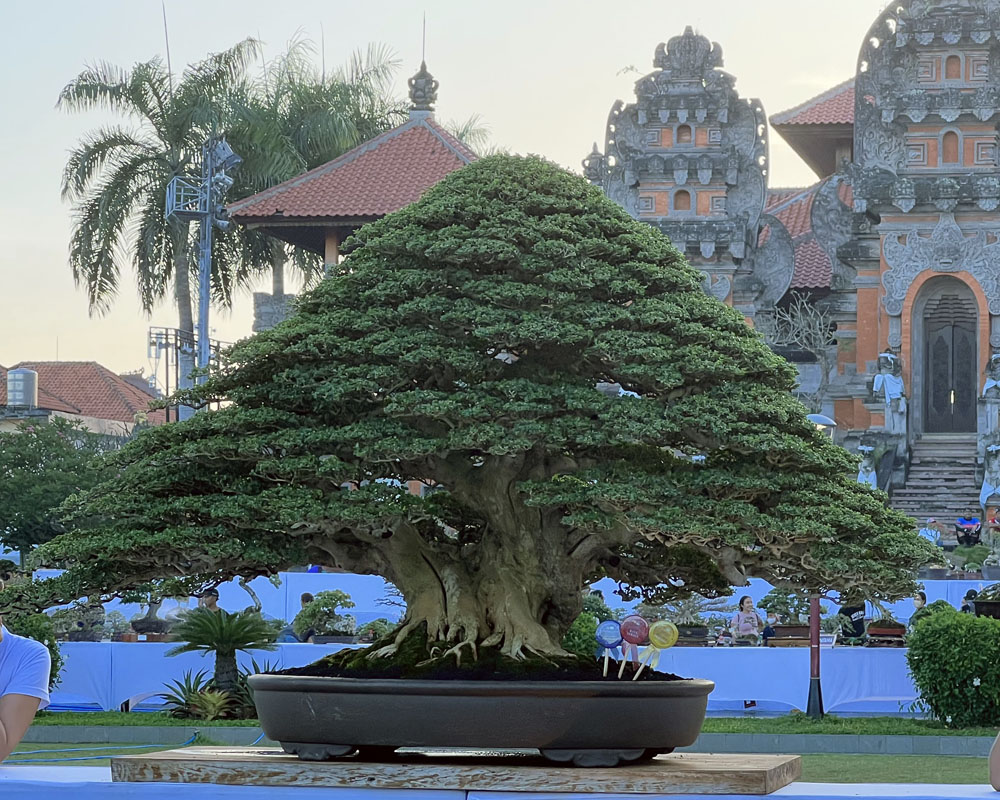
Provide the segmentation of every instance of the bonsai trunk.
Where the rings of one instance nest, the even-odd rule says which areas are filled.
[[[583,564],[567,556],[564,530],[556,526],[542,530],[526,528],[489,532],[480,544],[473,546],[430,544],[405,525],[393,534],[388,554],[393,567],[393,581],[407,601],[407,612],[392,644],[378,651],[375,655],[392,655],[405,637],[425,626],[433,656],[452,652],[461,661],[464,649],[473,660],[479,647],[497,647],[501,653],[517,660],[529,656],[566,656],[560,641],[582,609]],[[433,647],[437,643],[449,643],[451,648]]]
[[[216,652],[214,680],[217,689],[221,691],[230,692],[234,691],[236,687],[238,678],[238,670],[236,657],[235,653],[226,655]]]

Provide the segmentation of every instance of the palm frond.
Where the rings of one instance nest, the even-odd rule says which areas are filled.
[[[203,652],[225,657],[233,656],[240,651],[277,649],[274,643],[278,632],[275,626],[265,620],[257,612],[240,612],[231,614],[223,610],[211,611],[199,608],[188,613],[171,629],[172,636],[184,643],[167,652],[171,656],[186,652]]]
[[[121,160],[143,156],[147,159],[155,159],[158,155],[154,146],[143,138],[141,133],[125,129],[118,126],[112,126],[98,129],[87,134],[76,148],[72,151],[63,171],[62,186],[62,197],[72,199],[79,198],[85,193],[90,183],[101,171],[110,160]]]
[[[477,152],[488,147],[490,140],[490,128],[482,119],[479,114],[473,114],[463,122],[449,121],[444,126],[449,133],[473,150]]]

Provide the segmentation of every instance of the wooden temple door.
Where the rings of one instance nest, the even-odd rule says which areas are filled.
[[[925,346],[925,399],[924,430],[929,433],[964,433],[977,431],[977,388],[978,384],[977,331],[977,314],[974,300],[951,295],[944,295],[928,303],[924,316]]]

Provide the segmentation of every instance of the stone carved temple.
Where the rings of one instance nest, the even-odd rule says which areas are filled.
[[[771,125],[818,175],[817,184],[799,190],[768,187],[767,130],[762,103],[739,97],[733,77],[724,72],[721,47],[689,29],[656,50],[653,72],[637,82],[635,102],[613,105],[603,151],[597,147],[583,162],[586,176],[636,217],[662,230],[704,275],[706,290],[744,313],[750,323],[766,329],[769,318],[795,295],[805,296],[831,319],[831,370],[822,383],[822,410],[837,421],[837,437],[848,449],[879,453],[878,484],[893,491],[893,504],[915,515],[959,516],[1000,504],[991,487],[999,483],[1000,430],[1000,163],[997,158],[1000,117],[1000,0],[899,0],[878,17],[863,42],[854,78],[791,110],[771,116]],[[817,364],[800,363],[804,383],[815,382]]]

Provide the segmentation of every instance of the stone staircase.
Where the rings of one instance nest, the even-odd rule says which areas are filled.
[[[977,440],[975,434],[924,434],[912,447],[912,458],[906,485],[893,491],[891,506],[916,519],[922,525],[927,518],[934,518],[949,529],[957,518],[970,515],[981,516],[979,501],[981,481],[977,480]]]

